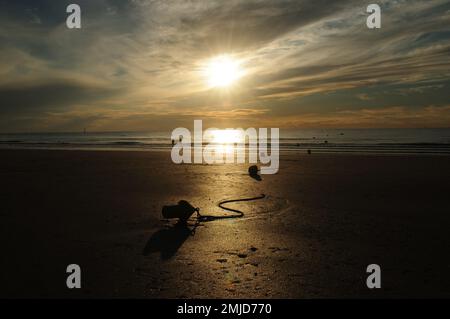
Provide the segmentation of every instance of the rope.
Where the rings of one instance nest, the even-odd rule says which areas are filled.
[[[265,198],[266,196],[265,194],[261,194],[260,196],[249,198],[238,199],[226,200],[222,201],[217,205],[221,208],[228,211],[235,213],[234,215],[219,215],[221,216],[213,215],[201,215],[200,212],[200,208],[196,208],[197,216],[197,222],[205,222],[223,219],[240,218],[244,216],[243,212],[239,210],[230,208],[223,206],[225,204],[235,202],[240,202],[257,200]]]

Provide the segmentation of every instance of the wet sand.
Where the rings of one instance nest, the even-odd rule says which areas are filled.
[[[246,165],[174,165],[167,152],[19,150],[0,150],[1,205],[0,216],[0,239],[2,243],[0,297],[64,297],[207,298],[305,298],[450,297],[450,200],[450,162],[448,156],[401,156],[325,154],[299,154],[281,155],[279,174],[262,176],[262,182],[248,177]],[[265,193],[267,198],[252,202],[228,204],[245,211],[245,218],[202,223],[196,228],[173,227],[173,223],[161,219],[161,207],[185,199],[209,214],[224,214],[217,206],[219,200],[255,196]],[[66,265],[79,264],[82,270],[82,290],[66,289]],[[366,266],[375,263],[382,267],[382,289],[370,290],[366,287]]]

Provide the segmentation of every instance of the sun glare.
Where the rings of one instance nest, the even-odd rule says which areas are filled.
[[[212,142],[216,144],[232,144],[241,142],[242,138],[241,131],[237,130],[214,130],[212,133]]]
[[[241,67],[240,62],[234,59],[227,55],[224,55],[211,59],[205,68],[205,76],[209,86],[212,87],[227,87],[231,85],[244,75],[244,71]]]

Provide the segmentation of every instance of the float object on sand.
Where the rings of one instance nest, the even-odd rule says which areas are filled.
[[[253,165],[249,167],[248,171],[250,176],[254,176],[258,175],[258,167],[255,165]]]
[[[180,222],[186,223],[193,213],[198,211],[198,209],[194,207],[188,202],[184,200],[180,200],[177,205],[165,206],[163,206],[162,210],[162,214],[164,218],[168,219],[179,218]]]

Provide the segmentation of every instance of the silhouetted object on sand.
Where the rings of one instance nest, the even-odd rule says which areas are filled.
[[[255,165],[251,165],[253,166],[250,166],[248,170],[250,176],[251,175],[257,175],[258,173],[258,167]]]
[[[180,200],[177,205],[165,206],[163,206],[162,211],[163,218],[170,219],[178,218],[180,223],[182,223],[186,224],[188,219],[190,218],[193,213],[198,211],[198,209],[194,207],[188,202],[184,200]]]
[[[260,175],[258,174],[259,170],[257,165],[253,165],[249,167],[248,172],[250,176],[251,177],[259,181],[261,181],[262,180]]]
[[[308,156],[309,154],[310,156],[312,152],[309,148],[307,151]]]

